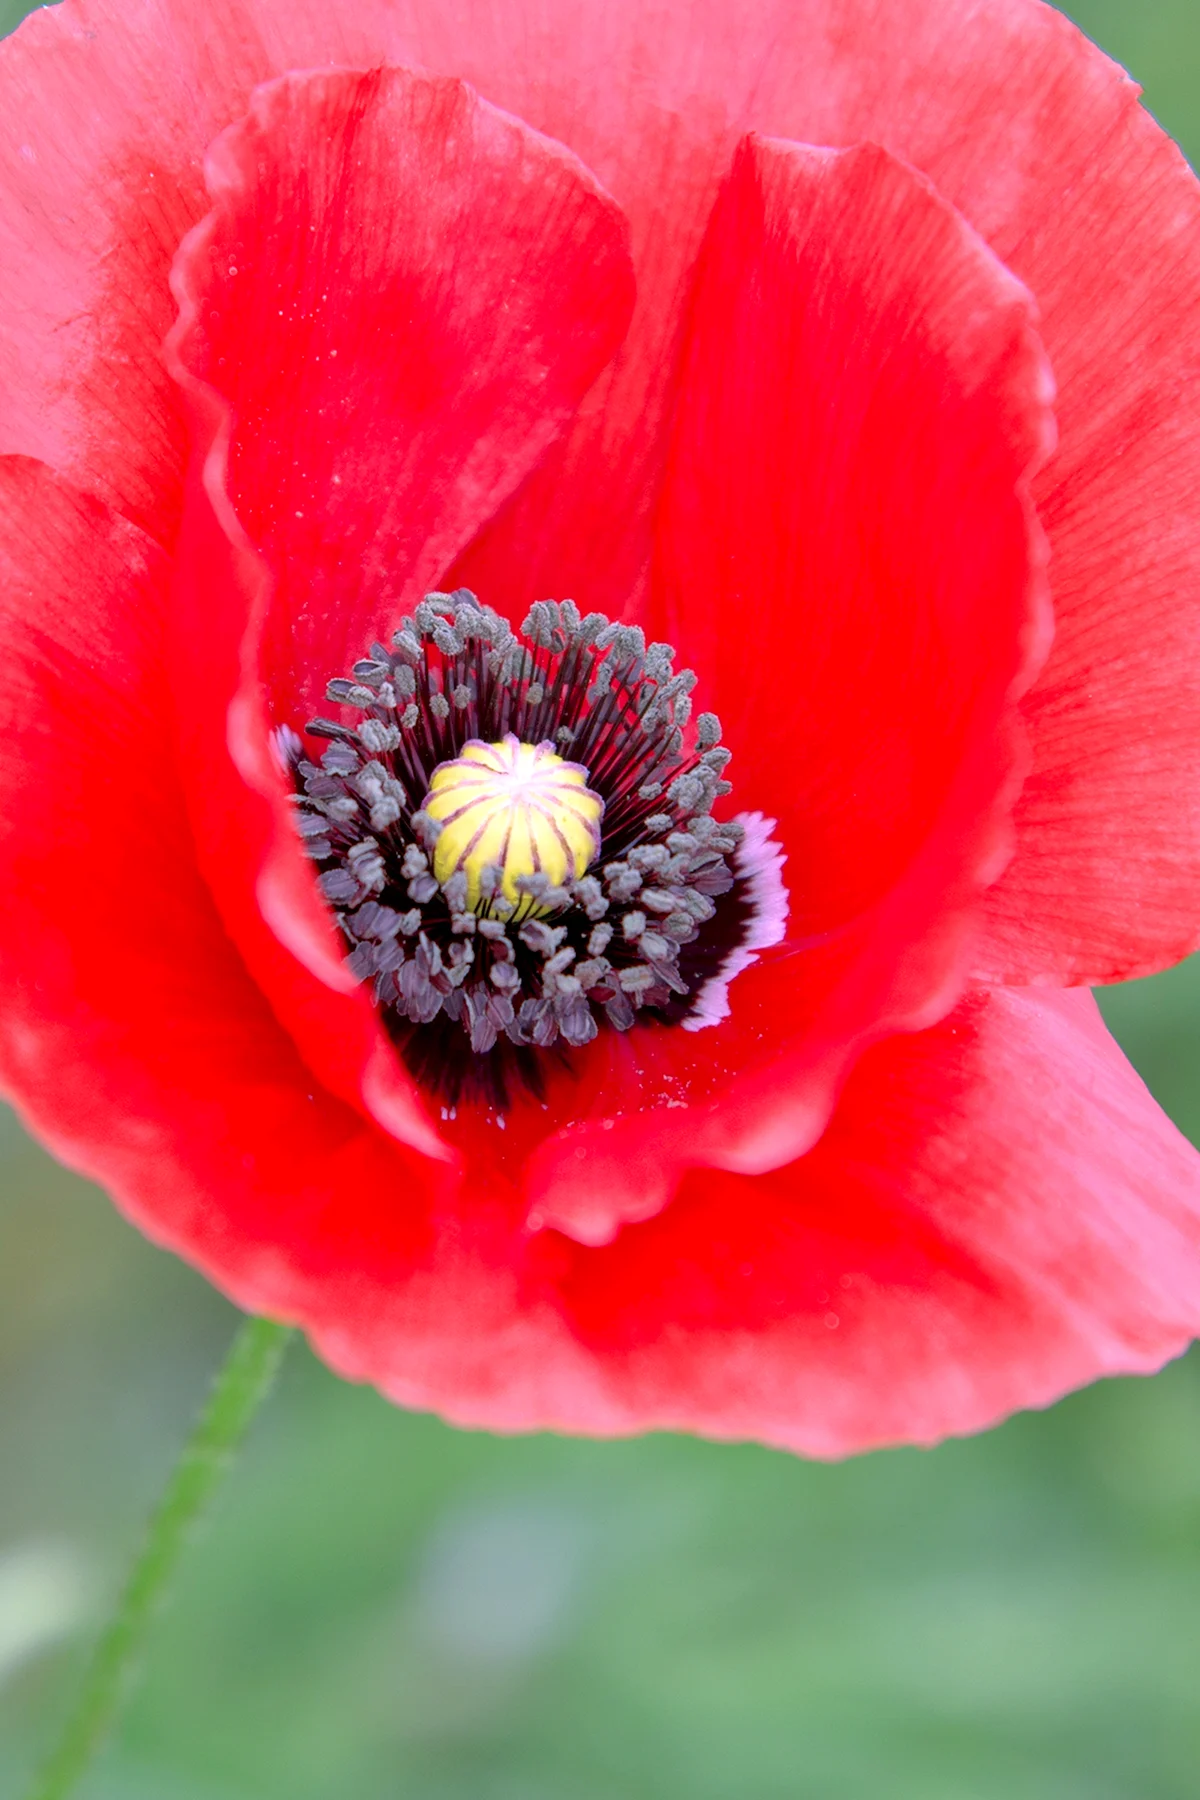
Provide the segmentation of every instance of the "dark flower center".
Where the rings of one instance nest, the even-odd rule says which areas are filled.
[[[467,590],[427,596],[392,638],[328,686],[328,698],[363,715],[356,727],[314,718],[307,733],[329,741],[317,765],[288,727],[277,738],[295,785],[298,828],[347,943],[350,968],[372,986],[377,1005],[411,1072],[452,1106],[465,1097],[506,1107],[514,1080],[542,1094],[547,1053],[564,1058],[608,1027],[621,1032],[650,1021],[694,1029],[723,1017],[727,980],[783,928],[777,854],[758,815],[718,824],[710,808],[729,788],[718,720],[708,712],[691,721],[692,672],[674,670],[672,649],[595,612],[582,618],[572,601],[535,603],[518,634]],[[763,932],[764,872],[773,879],[768,931]]]

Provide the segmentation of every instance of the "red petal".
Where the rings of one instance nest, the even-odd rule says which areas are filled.
[[[365,1080],[374,1113],[406,1140],[436,1153],[437,1143],[363,993],[353,987],[300,847],[269,733],[272,725],[302,726],[321,706],[326,684],[390,629],[542,453],[620,340],[632,298],[621,216],[569,154],[484,104],[459,84],[379,71],[289,77],[258,93],[247,120],[226,132],[209,157],[213,211],[182,248],[174,276],[183,307],[168,359],[197,409],[193,481],[178,563],[175,661],[186,764],[201,861],[233,935],[323,1082],[350,1099]]]
[[[559,434],[625,333],[633,296],[624,220],[572,155],[485,104],[460,84],[381,71],[290,76],[256,94],[247,119],[224,134],[208,155],[208,182],[214,208],[180,253],[173,278],[183,312],[167,352],[171,367],[189,388],[204,383],[201,458],[208,452],[213,394],[232,433],[226,484],[208,472],[209,494],[264,556],[275,583],[260,669],[278,719],[302,720],[325,700],[325,687],[427,589]]]
[[[1017,857],[994,894],[987,968],[1023,979],[1110,980],[1169,964],[1200,942],[1200,555],[1195,463],[1200,387],[1200,189],[1178,152],[1141,108],[1133,85],[1051,8],[1018,0],[782,1],[748,9],[717,0],[676,8],[592,6],[555,6],[533,43],[511,8],[478,8],[466,33],[442,11],[409,26],[424,60],[464,69],[486,92],[573,143],[631,217],[639,277],[640,307],[603,424],[582,425],[560,454],[566,490],[547,466],[512,516],[500,521],[462,569],[483,590],[536,544],[531,584],[616,606],[644,556],[649,432],[660,424],[688,270],[708,203],[737,134],[747,129],[819,144],[875,140],[927,174],[1034,293],[1057,384],[1061,449],[1036,487],[1049,537],[1058,632],[1054,655],[1028,702],[1034,768],[1017,816]],[[607,458],[594,480],[587,458]]]
[[[927,173],[1037,295],[1059,386],[1062,451],[1040,487],[1053,542],[1060,645],[1032,705],[1037,763],[1020,816],[1020,853],[996,896],[994,966],[1055,978],[1125,974],[1170,960],[1195,942],[1200,847],[1193,661],[1197,515],[1191,499],[1200,268],[1195,182],[1124,78],[1055,11],[1029,0],[766,0],[749,11],[724,0],[678,5],[518,0],[447,7],[406,0],[72,0],[33,15],[0,50],[5,105],[0,122],[0,387],[5,395],[4,446],[47,456],[169,539],[177,516],[182,435],[156,346],[170,315],[165,275],[181,231],[205,209],[198,162],[214,133],[243,111],[252,85],[289,67],[407,62],[472,80],[487,96],[573,147],[614,193],[632,221],[641,295],[636,323],[610,383],[560,452],[470,560],[473,577],[493,603],[573,588],[583,602],[620,610],[643,570],[689,270],[734,143],[748,130],[828,145],[872,139]]]
[[[1101,1023],[1090,994],[977,993],[935,1030],[878,1046],[858,1063],[823,1140],[808,1156],[768,1177],[695,1174],[667,1213],[596,1252],[573,1248],[561,1292],[571,1325],[605,1369],[609,1390],[642,1426],[686,1427],[721,1437],[751,1437],[823,1456],[980,1429],[1018,1407],[1040,1405],[1101,1374],[1149,1371],[1180,1350],[1200,1326],[1200,1160],[1149,1097]],[[472,1417],[471,1401],[460,1395],[457,1416]]]
[[[526,1364],[537,1366],[546,1302],[524,1318],[516,1264],[526,1235],[506,1193],[470,1193],[458,1213],[446,1168],[406,1151],[317,1087],[239,959],[196,872],[171,740],[162,621],[166,558],[139,529],[27,459],[0,459],[0,780],[6,797],[0,823],[0,1088],[59,1157],[101,1182],[148,1235],[188,1257],[244,1306],[327,1326],[348,1320],[386,1364],[407,1333],[415,1376],[431,1359],[448,1379],[457,1337],[473,1345],[476,1327],[497,1346],[527,1344]],[[558,1333],[558,1380],[574,1356]],[[441,1308],[456,1287],[466,1304]]]
[[[661,1205],[681,1167],[706,1163],[758,1172],[791,1160],[814,1140],[856,1050],[887,1031],[930,1023],[952,1004],[965,973],[980,896],[1009,851],[1008,816],[1021,772],[1012,709],[1045,654],[1049,624],[1027,482],[1049,439],[1048,375],[1024,291],[928,184],[878,148],[833,152],[751,141],[742,151],[717,209],[701,260],[662,514],[653,626],[703,670],[702,695],[721,715],[735,788],[779,818],[791,904],[785,953],[731,985],[732,1022],[687,1040],[629,1051],[668,1062],[691,1108],[676,1111],[658,1083],[642,1113],[562,1132],[537,1153],[533,1200],[541,1217],[596,1242]]]
[[[718,1438],[755,1438],[821,1457],[973,1430],[1105,1374],[1150,1371],[1181,1350],[1200,1325],[1200,1180],[1195,1153],[1166,1120],[1099,1024],[1090,996],[999,992],[974,997],[939,1028],[877,1047],[859,1063],[821,1145],[791,1167],[757,1180],[711,1172],[692,1176],[672,1209],[602,1249],[586,1249],[548,1231],[530,1238],[496,1195],[431,1196],[401,1151],[331,1104],[308,1105],[254,1027],[227,1044],[231,1081],[215,1081],[212,1057],[196,1058],[173,1131],[128,1127],[125,1111],[81,1154],[60,1135],[55,1146],[115,1188],[125,1208],[159,1240],[186,1254],[246,1306],[299,1320],[335,1369],[465,1425],[615,1434],[655,1428],[690,1429]],[[87,1076],[67,1063],[69,1096]]]
[[[1200,392],[1200,189],[1183,159],[1149,129],[1130,94],[1112,133],[1137,203],[1113,192],[1095,168],[1080,177],[1090,216],[1051,229],[1031,225],[1031,242],[1014,245],[1014,262],[1039,260],[1039,299],[1060,385],[1061,449],[1034,488],[1051,541],[1056,640],[1047,667],[1026,702],[1034,766],[1016,809],[1018,855],[988,899],[990,938],[979,959],[987,974],[1017,981],[1102,982],[1142,975],[1174,962],[1200,945],[1200,606],[1197,409]],[[1127,233],[1124,251],[1107,269],[1081,269],[1096,232]],[[1152,231],[1161,243],[1153,253],[1145,241]]]
[[[163,723],[156,598],[163,562],[139,532],[34,467],[0,468],[0,541],[11,548],[0,574],[0,632],[7,677],[0,703],[0,774],[12,799],[0,826],[0,1081],[62,1157],[106,1183],[143,1229],[193,1260],[246,1306],[303,1321],[331,1362],[404,1400],[476,1424],[618,1432],[670,1424],[728,1437],[752,1435],[823,1454],[972,1428],[1103,1372],[1151,1368],[1178,1348],[1200,1318],[1200,1219],[1196,1157],[1150,1101],[1082,996],[978,995],[935,1031],[881,1045],[860,1062],[821,1146],[801,1161],[764,1179],[696,1174],[671,1210],[598,1252],[525,1230],[502,1193],[431,1189],[430,1168],[319,1092],[246,976],[188,862],[183,814]],[[70,634],[74,600],[113,583],[132,600],[120,634]]]
[[[167,277],[181,238],[209,208],[202,171],[205,149],[222,129],[244,112],[255,85],[296,66],[373,66],[386,58],[389,0],[354,0],[348,6],[173,6],[169,0],[70,0],[35,12],[0,47],[0,392],[5,396],[0,451],[17,450],[45,458],[170,545],[178,530],[187,430],[177,391],[162,365],[161,342],[176,315]]]
[[[426,1255],[440,1166],[410,1155],[317,1088],[244,969],[196,872],[163,697],[167,680],[161,621],[166,558],[142,532],[27,459],[0,458],[0,642],[6,677],[0,692],[0,778],[6,797],[0,825],[0,1086],[59,1157],[104,1183],[147,1234],[186,1255],[247,1306],[285,1311],[312,1271],[317,1289],[344,1253],[343,1284],[400,1262],[410,1270]],[[99,623],[114,592],[124,601],[118,625],[103,630]],[[76,623],[94,593],[101,597],[87,630]]]
[[[1026,292],[924,180],[875,147],[839,152],[750,140],[738,158],[713,220],[698,277],[660,523],[654,619],[704,671],[703,696],[721,715],[737,788],[779,819],[792,867],[792,937],[805,940],[844,926],[908,875],[949,810],[958,816],[938,848],[936,881],[951,888],[996,850],[994,821],[964,845],[961,819],[990,813],[1014,792],[1007,716],[1015,685],[1027,687],[1050,645],[1039,541],[1027,482],[1053,444],[1049,376]]]

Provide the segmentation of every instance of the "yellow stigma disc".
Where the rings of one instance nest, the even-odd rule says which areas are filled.
[[[555,886],[582,876],[599,852],[603,799],[587,787],[588,769],[559,757],[548,740],[533,746],[508,733],[499,743],[468,740],[458,758],[436,767],[422,809],[443,827],[432,852],[433,874],[442,886],[460,871],[466,876],[468,905],[476,911],[487,911],[493,896],[481,894],[481,874],[489,867],[499,871],[495,890],[525,915],[545,911],[517,886],[519,878],[542,874]]]

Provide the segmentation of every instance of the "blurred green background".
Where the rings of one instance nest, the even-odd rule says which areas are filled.
[[[1152,1380],[1109,1382],[978,1439],[829,1466],[665,1436],[618,1444],[488,1438],[399,1413],[370,1393],[341,1385],[299,1349],[182,1583],[121,1736],[86,1789],[92,1800],[993,1800],[1193,1800],[1200,1791],[1200,1366],[1195,1353]],[[195,1274],[143,1242],[94,1190],[60,1170],[0,1111],[0,1786],[9,1795],[56,1719],[194,1406],[233,1331],[234,1313]],[[1149,105],[1194,157],[1200,152],[1200,15],[1195,0],[1078,0],[1072,15],[1143,81]],[[1200,965],[1109,993],[1104,1010],[1134,1061],[1181,1126],[1200,1142]],[[0,29],[24,11],[0,1]]]

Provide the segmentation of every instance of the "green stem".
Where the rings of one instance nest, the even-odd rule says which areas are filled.
[[[289,1327],[252,1317],[241,1325],[153,1516],[113,1616],[96,1647],[79,1696],[56,1745],[29,1792],[28,1800],[65,1800],[83,1776],[109,1734],[133,1681],[145,1639],[195,1528],[218,1489],[254,1415],[272,1387],[291,1333]]]

